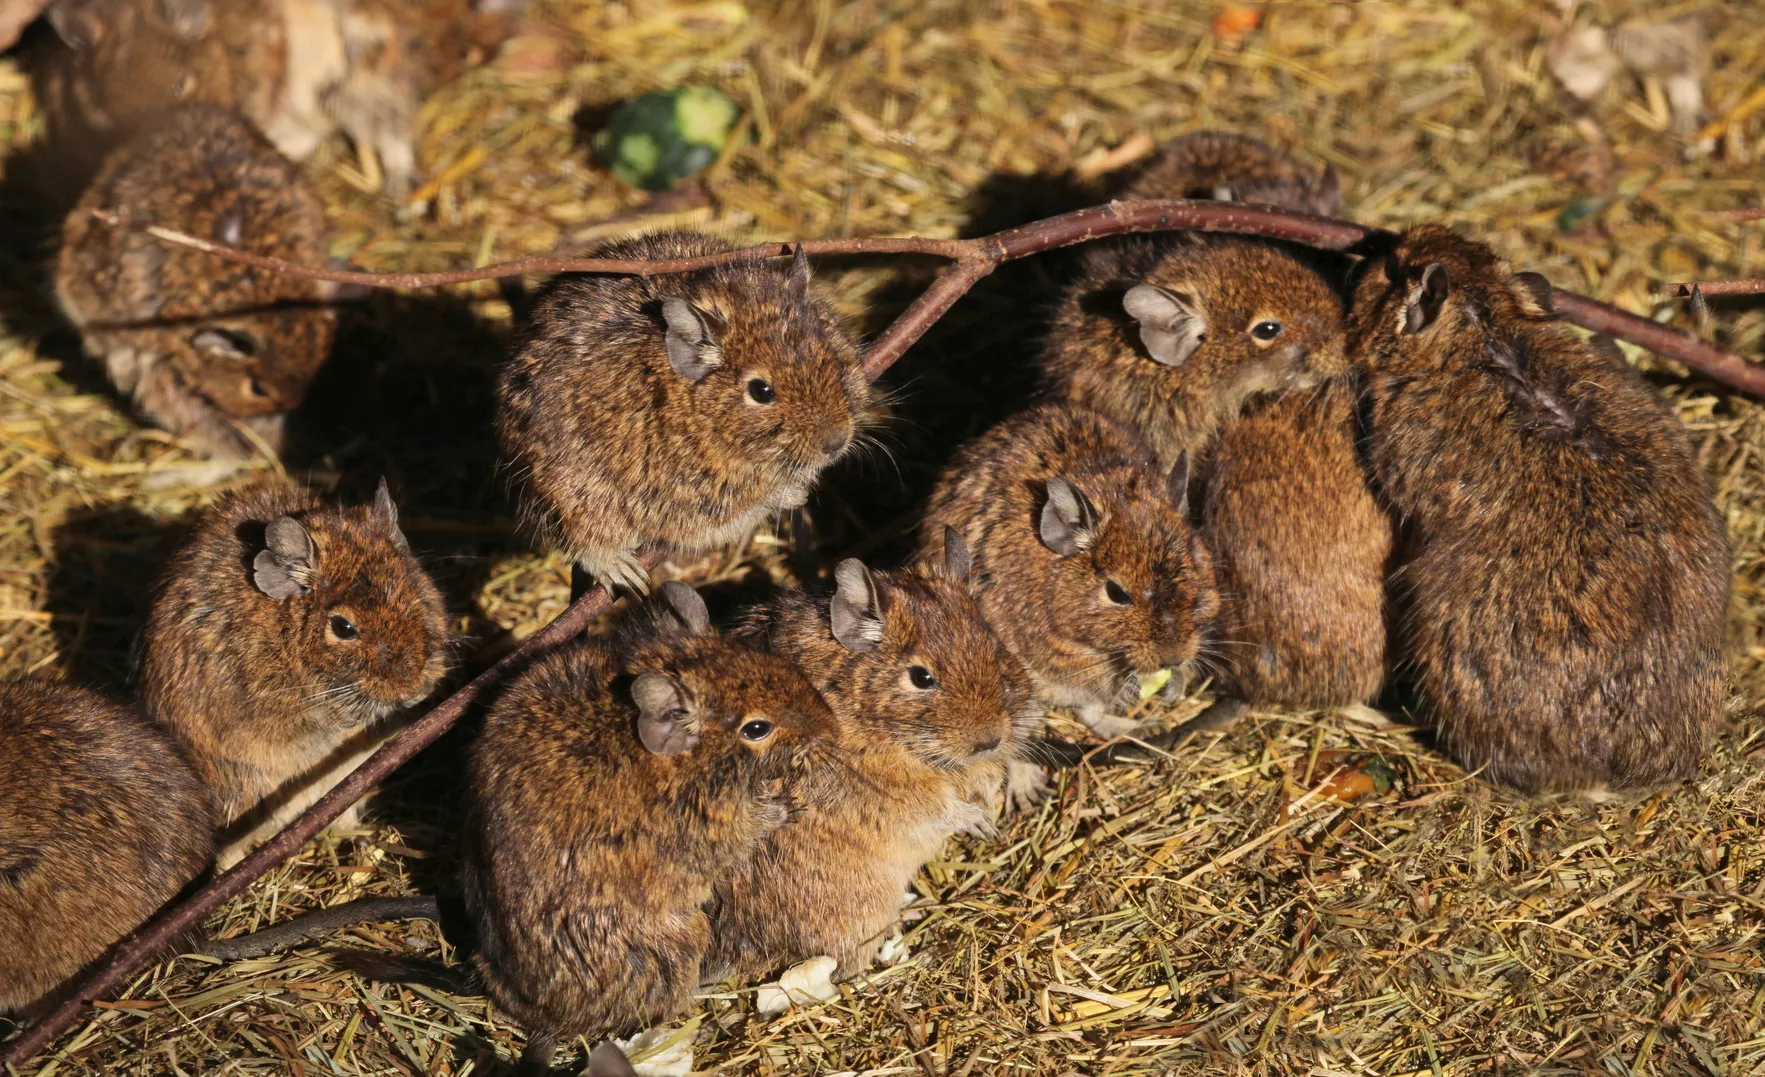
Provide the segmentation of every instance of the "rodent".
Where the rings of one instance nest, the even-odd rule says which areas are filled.
[[[396,508],[383,481],[370,505],[350,508],[327,505],[301,491],[276,487],[234,494],[211,509],[166,566],[158,583],[144,636],[139,678],[142,707],[186,744],[212,793],[224,832],[219,864],[226,868],[329,790],[386,740],[390,718],[424,700],[449,668],[450,640],[443,600],[399,529]],[[335,826],[354,825],[354,807]]]
[[[827,704],[792,663],[709,633],[687,631],[663,635],[626,653],[599,642],[583,642],[542,658],[510,684],[491,708],[468,765],[469,835],[462,873],[465,898],[478,926],[476,966],[491,997],[530,1031],[524,1069],[542,1073],[559,1037],[623,1035],[666,1019],[691,1004],[710,935],[709,907],[717,880],[792,815],[795,790],[820,769],[836,728]]]
[[[519,3],[508,0],[96,0],[58,0],[47,13],[69,50],[50,68],[45,94],[54,125],[72,138],[104,142],[174,107],[202,102],[236,109],[291,158],[305,161],[332,132],[343,131],[360,147],[370,147],[383,168],[387,192],[398,199],[408,195],[415,164],[415,119],[424,97],[491,53],[510,32]]]
[[[1228,131],[1200,131],[1166,143],[1155,156],[1135,170],[1112,196],[1121,200],[1174,199],[1207,199],[1264,204],[1324,216],[1335,216],[1341,209],[1341,179],[1332,165],[1315,174],[1291,155],[1257,139]]]
[[[763,518],[801,505],[820,471],[850,448],[867,417],[871,399],[855,343],[830,307],[809,293],[809,265],[800,250],[788,273],[752,262],[654,278],[572,276],[556,280],[537,304],[530,328],[514,346],[497,384],[499,437],[521,487],[524,517],[545,542],[567,552],[598,581],[642,591],[646,578],[634,551],[652,541],[692,553],[746,537]],[[612,244],[595,257],[671,259],[713,254],[733,249],[724,241],[692,233],[658,233]]]
[[[1392,522],[1373,494],[1359,454],[1355,387],[1346,379],[1332,379],[1316,389],[1292,391],[1251,402],[1237,421],[1222,425],[1212,452],[1197,470],[1203,478],[1202,535],[1215,555],[1223,603],[1217,625],[1219,686],[1227,696],[1252,703],[1322,709],[1372,701],[1386,682],[1388,663],[1386,584],[1394,542]],[[1331,217],[1341,210],[1340,184],[1332,167],[1317,174],[1288,154],[1247,136],[1209,130],[1174,140],[1116,196],[1125,199],[1190,197],[1257,202]]]
[[[1007,419],[961,450],[941,475],[922,520],[919,548],[927,555],[942,541],[946,525],[960,531],[972,553],[974,588],[981,613],[1030,673],[1042,703],[1074,708],[1085,725],[1106,738],[1124,735],[1135,724],[1122,716],[1138,702],[1142,679],[1164,668],[1173,670],[1166,692],[1180,691],[1221,603],[1210,552],[1187,519],[1189,472],[1186,456],[1168,473],[1156,468],[1150,450],[1135,433],[1088,409],[1073,404],[1044,404]]]
[[[1343,349],[1342,302],[1320,269],[1320,260],[1270,242],[1234,237],[1184,233],[1156,239],[1130,237],[1095,245],[1082,259],[1083,269],[1058,303],[1041,360],[1047,397],[1086,406],[1144,436],[1162,467],[1170,468],[1184,452],[1198,460],[1219,426],[1237,417],[1246,401],[1257,394],[1310,387],[1349,369]]]
[[[139,926],[207,868],[214,854],[212,810],[205,786],[175,739],[135,709],[73,685],[38,679],[0,683],[0,1012],[32,1015],[58,1001],[58,988]]]
[[[1350,350],[1367,375],[1368,458],[1379,494],[1402,522],[1394,592],[1409,687],[1446,748],[1463,766],[1525,791],[1648,785],[1690,776],[1720,716],[1730,561],[1727,539],[1684,429],[1632,370],[1611,361],[1554,319],[1548,282],[1536,273],[1516,273],[1487,246],[1433,225],[1411,228],[1385,253],[1371,252],[1353,293],[1349,327]]]
[[[837,565],[832,596],[791,591],[750,614],[737,633],[800,667],[827,701],[839,723],[831,764],[807,773],[798,795],[802,807],[790,825],[775,832],[720,885],[705,978],[764,973],[818,955],[834,957],[841,977],[862,973],[899,918],[909,882],[957,831],[988,832],[1003,793],[1004,774],[1034,725],[1027,676],[986,625],[969,591],[966,548],[953,534],[944,560],[892,572],[872,572],[854,558]]]
[[[191,248],[169,245],[127,225],[130,220],[170,228],[240,248],[305,264],[318,264],[324,255],[322,207],[302,173],[234,113],[196,105],[170,114],[164,122],[114,151],[65,223],[54,277],[58,302],[112,382],[148,419],[218,457],[253,456],[256,438],[274,453],[282,448],[287,414],[298,406],[333,347],[336,321],[329,285],[226,262]],[[93,217],[99,211],[117,213],[124,221],[114,225]]]

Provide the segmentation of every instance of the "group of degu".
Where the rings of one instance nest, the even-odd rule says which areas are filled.
[[[527,666],[498,696],[470,753],[461,889],[476,932],[470,965],[446,970],[360,959],[361,970],[486,993],[531,1032],[524,1067],[543,1072],[559,1038],[623,1036],[679,1014],[700,985],[828,956],[840,978],[861,974],[897,922],[906,885],[954,832],[986,830],[1004,806],[1037,801],[1047,781],[1026,750],[1042,707],[1070,707],[1102,737],[1137,733],[1125,711],[1149,692],[1177,696],[1209,653],[1223,694],[1203,721],[1217,725],[1251,703],[1327,707],[1401,698],[1464,766],[1527,791],[1662,783],[1692,772],[1718,717],[1728,566],[1725,540],[1682,429],[1621,362],[1555,323],[1543,279],[1513,271],[1481,244],[1428,225],[1336,259],[1259,240],[1187,235],[1099,243],[1061,301],[1043,354],[1044,398],[966,446],[931,493],[916,564],[884,573],[847,558],[824,587],[783,591],[719,629],[692,588],[670,581],[601,636],[575,642]],[[164,571],[146,634],[139,701],[127,707],[66,685],[27,681],[0,687],[0,774],[34,773],[28,805],[0,782],[0,819],[13,849],[0,900],[0,1008],[32,1010],[201,872],[220,844],[224,864],[332,785],[441,681],[449,648],[440,599],[405,540],[385,486],[368,507],[338,508],[286,489],[225,499]],[[533,534],[610,588],[649,589],[637,550],[651,543],[689,554],[742,538],[768,517],[796,505],[874,420],[856,344],[812,287],[802,252],[788,269],[748,263],[668,277],[560,279],[546,291],[499,378],[498,429]],[[1170,144],[1121,196],[1234,198],[1334,213],[1336,183],[1249,139],[1205,133]],[[730,249],[707,236],[661,233],[609,246],[607,257],[675,258]]]

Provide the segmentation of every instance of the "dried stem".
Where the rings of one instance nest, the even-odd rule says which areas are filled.
[[[1230,232],[1293,241],[1336,250],[1354,245],[1373,230],[1353,223],[1239,203],[1173,200],[1108,203],[973,239],[865,238],[805,241],[800,245],[811,255],[911,254],[944,257],[954,262],[867,350],[863,370],[874,381],[974,285],[1006,261],[1111,235],[1180,230]],[[580,633],[607,604],[607,592],[598,588],[585,594],[535,636],[390,739],[380,750],[274,838],[184,902],[170,908],[117,948],[79,987],[74,996],[7,1046],[0,1067],[19,1066],[73,1024],[92,1001],[115,989],[260,876],[280,863],[404,762],[447,730],[484,691],[548,650]],[[236,250],[190,235],[101,212],[96,216],[116,227],[138,227],[164,242],[190,247],[242,264],[301,277],[390,288],[422,288],[525,275],[572,272],[656,276],[792,255],[797,243],[769,243],[702,257],[658,261],[540,257],[456,272],[383,274],[313,268]],[[1553,290],[1557,308],[1570,322],[1634,343],[1680,361],[1711,378],[1755,396],[1765,397],[1765,369],[1702,339],[1572,293]],[[662,553],[651,549],[642,560],[652,569]]]
[[[952,305],[979,280],[1005,261],[1116,234],[1181,230],[1230,232],[1287,240],[1335,250],[1354,245],[1373,230],[1354,223],[1248,204],[1197,200],[1112,202],[1038,221],[987,236],[964,240],[919,238],[857,238],[803,241],[802,248],[811,255],[928,255],[956,261],[867,351],[864,370],[873,378],[897,360]],[[190,247],[236,262],[293,276],[387,288],[424,288],[525,275],[573,272],[656,276],[792,255],[796,243],[768,243],[695,258],[650,261],[626,259],[535,257],[473,269],[434,273],[373,273],[315,268],[241,251],[169,229],[129,220],[119,213],[97,211],[98,218],[117,227],[136,227],[165,242]],[[1559,310],[1572,323],[1628,341],[1677,360],[1712,379],[1754,396],[1765,397],[1765,372],[1745,358],[1709,342],[1573,293],[1555,290]],[[1723,294],[1705,286],[1705,294]]]
[[[1698,290],[1707,296],[1724,296],[1765,294],[1765,279],[1738,279],[1734,280],[1716,280],[1668,284],[1665,291],[1670,298],[1690,299],[1694,290]]]

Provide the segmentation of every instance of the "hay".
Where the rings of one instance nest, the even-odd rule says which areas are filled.
[[[1571,1072],[1740,1074],[1765,1071],[1765,802],[1761,583],[1765,578],[1765,409],[1638,357],[1688,423],[1735,543],[1734,705],[1699,779],[1680,788],[1605,802],[1516,798],[1462,774],[1412,733],[1335,715],[1264,713],[1155,767],[1067,774],[1054,800],[990,840],[955,843],[922,877],[908,960],[824,1005],[769,1020],[755,1015],[750,987],[705,1000],[695,1066],[732,1073],[1014,1074]],[[1594,146],[1547,76],[1542,54],[1556,11],[1512,0],[1271,6],[1262,29],[1236,42],[1213,34],[1214,5],[1195,2],[794,0],[774,4],[535,1],[539,28],[429,102],[424,112],[422,209],[407,215],[363,189],[361,161],[340,143],[312,162],[335,228],[334,252],[376,269],[437,269],[597,241],[595,224],[643,202],[587,162],[576,122],[633,93],[690,79],[716,83],[744,107],[743,138],[711,171],[712,204],[687,219],[743,238],[973,232],[1086,201],[1097,177],[1158,141],[1202,126],[1237,127],[1337,165],[1358,218],[1391,227],[1436,218],[1466,227],[1563,286],[1646,312],[1661,281],[1758,274],[1758,227],[1699,214],[1756,204],[1765,117],[1744,109],[1765,59],[1765,27],[1744,2],[1703,5],[1716,16],[1706,113],[1737,116],[1709,154],[1688,161],[1642,87],[1624,81],[1593,114],[1611,142]],[[200,459],[129,420],[45,312],[36,251],[9,242],[0,269],[0,489],[0,675],[39,670],[119,686],[150,573],[197,511],[256,472],[208,483]],[[380,297],[352,311],[291,474],[360,497],[384,471],[402,491],[408,529],[451,595],[466,654],[491,652],[541,626],[567,599],[567,565],[520,543],[489,438],[487,387],[520,295],[484,283],[438,296]],[[186,957],[160,965],[22,1072],[32,1074],[486,1074],[516,1054],[521,1033],[482,1000],[362,983],[310,949],[224,968]],[[1060,262],[1052,257],[986,281],[902,364],[890,456],[837,475],[813,510],[824,553],[899,554],[917,492],[947,447],[1022,395],[1021,358]],[[230,934],[319,904],[447,886],[460,733],[433,748],[380,794],[368,832],[316,841],[209,925]],[[864,261],[819,270],[846,311],[873,333],[909,299],[927,267]],[[778,546],[764,542],[678,568],[739,595],[746,573],[785,574]],[[21,151],[40,129],[22,78],[0,63],[0,144]],[[1765,310],[1754,300],[1717,301],[1713,334],[1747,355],[1765,352]],[[434,954],[444,944],[431,924],[364,926],[336,942]],[[1399,783],[1349,800],[1345,771],[1370,754],[1386,761]],[[1612,2],[1599,17],[1677,14],[1691,5]]]

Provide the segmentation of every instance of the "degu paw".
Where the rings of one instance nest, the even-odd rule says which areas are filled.
[[[837,997],[839,993],[831,978],[837,967],[837,960],[830,956],[818,956],[792,966],[784,971],[777,983],[764,985],[759,988],[756,995],[756,1007],[763,1016],[783,1013],[794,1006],[807,1006]]]
[[[1006,783],[1006,795],[1007,805],[1010,810],[1021,811],[1032,810],[1048,798],[1052,790],[1052,785],[1044,768],[1036,763],[1013,759],[1008,765]]]
[[[647,594],[650,586],[648,572],[641,563],[634,550],[614,549],[599,549],[587,553],[577,558],[577,564],[601,586],[611,593],[615,589],[622,589],[640,596]]]

